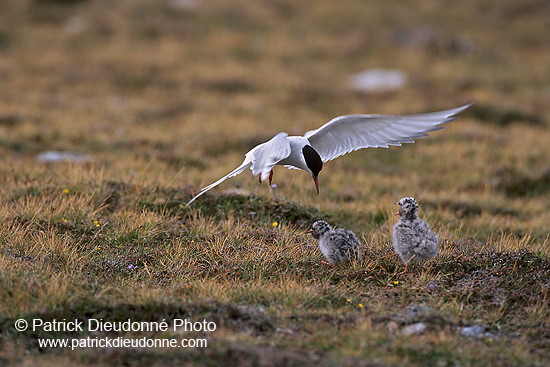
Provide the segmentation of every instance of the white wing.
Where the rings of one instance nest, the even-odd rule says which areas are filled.
[[[304,136],[309,140],[311,145],[319,154],[324,162],[329,161],[344,154],[363,148],[376,147],[387,147],[391,145],[399,146],[403,143],[414,143],[414,139],[428,137],[427,132],[443,129],[442,124],[456,119],[455,115],[472,106],[469,104],[458,108],[435,112],[410,115],[345,115],[334,118],[318,129],[307,132]]]
[[[246,157],[251,156],[252,161],[252,165],[251,169],[254,176],[261,174],[261,181],[265,180],[274,166],[282,160],[290,155],[291,151],[290,143],[287,138],[289,134],[281,132],[267,142],[260,145],[255,148],[248,153]]]
[[[272,168],[281,160],[287,157],[290,155],[291,149],[287,139],[287,133],[280,133],[267,142],[259,145],[254,148],[247,153],[244,160],[241,165],[225,176],[213,183],[201,189],[199,193],[190,200],[185,206],[188,206],[203,194],[230,178],[237,176],[248,168],[252,169],[252,174],[256,175],[261,174],[261,179],[265,180],[268,176]]]

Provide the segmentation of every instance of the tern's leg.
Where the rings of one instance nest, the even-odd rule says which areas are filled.
[[[271,186],[273,175],[273,170],[271,170],[269,176],[269,182]],[[262,179],[261,176],[263,175],[259,174],[258,176],[258,180],[260,184],[262,183]]]
[[[402,275],[406,273],[407,273],[409,265],[408,261],[405,265],[405,269],[401,272],[396,275]]]
[[[412,260],[416,255],[416,254],[412,256],[405,264],[405,269],[401,272],[396,275],[401,275],[406,273],[408,270],[409,265]]]

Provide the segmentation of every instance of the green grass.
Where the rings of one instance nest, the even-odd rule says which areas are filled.
[[[490,3],[472,0],[449,4],[429,1],[399,4],[319,1],[314,4],[281,0],[269,2],[209,1],[192,8],[173,8],[168,1],[28,1],[0,4],[0,76],[0,185],[0,364],[95,366],[107,365],[374,366],[544,366],[550,358],[548,290],[550,271],[549,155],[548,52],[544,1]],[[326,164],[320,176],[321,195],[317,196],[310,178],[302,172],[276,168],[277,199],[248,172],[227,181],[186,208],[184,204],[201,188],[238,166],[247,150],[282,131],[300,135],[338,115],[352,113],[414,113],[455,107],[473,101],[477,103],[460,118],[429,138],[398,148],[359,151]],[[182,318],[215,321],[216,332],[188,334],[208,339],[208,348],[170,349],[39,348],[38,338],[126,337],[182,338],[179,332],[17,332],[13,324],[17,318],[55,320],[161,321]],[[402,276],[403,265],[390,247],[396,200],[411,195],[419,200],[422,214],[443,240],[438,257]],[[328,268],[307,229],[318,218],[355,231],[363,243],[362,261]],[[400,68],[411,77],[408,86],[396,92],[366,95],[350,90],[346,81],[350,74],[372,67]],[[84,164],[42,164],[35,157],[45,150],[77,151],[94,157]],[[486,334],[478,338],[460,335],[462,326],[484,326]],[[407,326],[421,322],[427,327],[422,334],[406,335]]]

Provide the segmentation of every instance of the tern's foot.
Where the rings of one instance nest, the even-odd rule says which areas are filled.
[[[398,276],[404,275],[404,274],[408,273],[409,266],[408,262],[405,266],[404,270],[402,272],[395,274]]]
[[[402,275],[408,272],[409,266],[411,262],[416,255],[415,253],[405,264],[405,269],[401,272],[396,275]]]

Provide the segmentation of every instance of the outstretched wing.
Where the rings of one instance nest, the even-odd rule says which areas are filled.
[[[309,140],[311,145],[319,154],[324,162],[329,161],[342,155],[359,149],[373,147],[389,147],[390,145],[399,146],[403,143],[414,143],[414,139],[426,137],[428,132],[444,129],[441,124],[457,119],[454,116],[471,106],[470,104],[464,106],[448,110],[428,113],[408,115],[345,115],[334,118],[318,129],[307,132],[304,136]]]
[[[283,159],[289,156],[291,151],[290,145],[287,139],[287,133],[279,133],[270,140],[257,146],[247,153],[244,160],[241,165],[225,176],[213,183],[205,187],[185,205],[188,206],[203,194],[230,178],[237,176],[248,168],[252,169],[252,174],[256,175],[261,174],[261,179],[266,180],[274,165]]]

